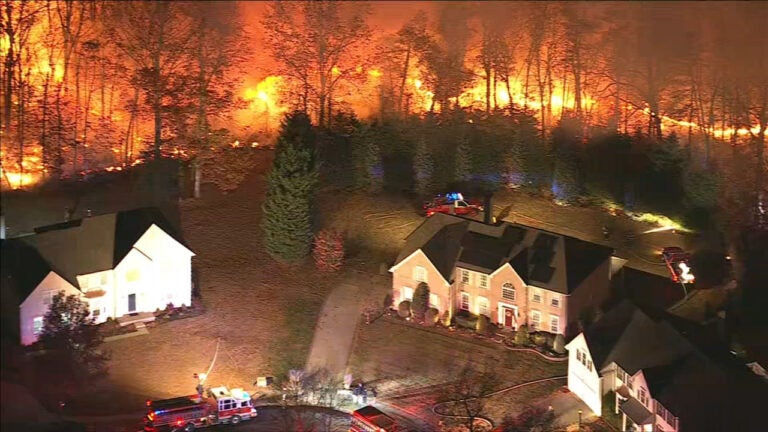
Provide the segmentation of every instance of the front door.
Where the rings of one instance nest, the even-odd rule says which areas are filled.
[[[129,294],[128,297],[128,312],[131,313],[136,311],[136,294]]]
[[[504,327],[515,328],[516,326],[515,312],[514,309],[503,307],[504,313]]]

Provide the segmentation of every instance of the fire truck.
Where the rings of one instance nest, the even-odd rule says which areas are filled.
[[[352,413],[350,432],[395,432],[401,430],[394,419],[373,406],[365,406],[358,409]]]
[[[257,416],[257,411],[252,405],[250,395],[242,389],[234,389],[230,390],[222,386],[208,389],[208,397],[203,397],[199,394],[154,401],[147,401],[148,412],[145,417],[144,432],[190,432],[196,429],[221,424],[236,424]]]
[[[423,209],[427,218],[437,213],[442,213],[460,215],[466,215],[473,216],[484,210],[482,204],[476,200],[465,200],[462,194],[457,192],[451,192],[444,195],[437,195],[430,201],[423,203]]]

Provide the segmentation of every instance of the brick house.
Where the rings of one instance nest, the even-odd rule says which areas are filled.
[[[566,236],[516,224],[504,223],[490,225],[446,214],[436,214],[426,220],[409,235],[404,246],[390,270],[393,276],[393,299],[395,304],[412,299],[414,290],[423,281],[430,289],[430,306],[453,315],[461,310],[488,316],[491,322],[507,328],[515,329],[525,323],[532,329],[567,335],[577,332],[576,323],[584,310],[599,305],[609,297],[611,275],[617,266],[623,265],[623,260],[612,257],[613,249]]]

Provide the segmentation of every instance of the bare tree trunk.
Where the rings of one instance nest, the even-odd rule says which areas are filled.
[[[410,44],[407,48],[403,67],[402,78],[400,84],[399,94],[398,101],[398,105],[397,109],[399,114],[404,114],[403,107],[403,100],[405,92],[405,88],[407,80],[407,74],[409,69],[412,46],[411,48]]]

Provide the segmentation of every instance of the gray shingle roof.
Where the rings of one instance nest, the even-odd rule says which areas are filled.
[[[185,244],[177,232],[157,208],[142,208],[95,216],[37,228],[34,235],[17,239],[35,249],[50,268],[75,286],[79,286],[75,277],[85,274],[112,269],[125,257],[132,247],[151,225],[155,224],[182,244]]]
[[[412,232],[406,240],[406,244],[396,259],[397,264],[421,248],[449,283],[455,266],[489,274],[509,262],[523,280],[541,287],[565,294],[571,293],[598,267],[612,256],[612,249],[566,236],[516,224],[503,223],[492,225],[445,214],[435,214]]]
[[[51,267],[33,247],[18,239],[0,240],[0,270],[1,280],[3,290],[11,290],[14,294],[13,299],[20,304],[25,300],[51,271]]]

